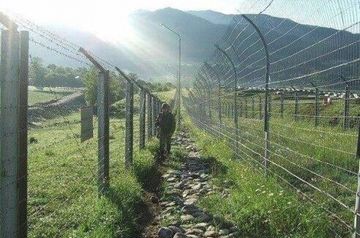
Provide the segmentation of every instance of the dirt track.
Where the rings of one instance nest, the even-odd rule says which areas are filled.
[[[43,120],[50,119],[56,117],[60,115],[65,115],[70,113],[79,109],[85,105],[85,101],[84,97],[83,92],[77,92],[61,98],[57,100],[52,100],[48,102],[43,103],[39,103],[29,107],[28,110],[28,121],[30,124],[36,122],[40,122]]]

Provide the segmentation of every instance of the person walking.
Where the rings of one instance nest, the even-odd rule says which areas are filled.
[[[161,110],[156,120],[155,126],[156,125],[158,129],[158,137],[160,141],[160,154],[161,156],[165,156],[170,153],[171,147],[171,138],[175,131],[176,125],[175,117],[174,116],[171,111],[171,107],[167,103],[163,103],[161,107]]]

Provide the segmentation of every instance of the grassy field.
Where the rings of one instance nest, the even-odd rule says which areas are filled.
[[[124,130],[125,122],[123,118],[112,117],[110,121],[110,190],[106,196],[99,198],[97,187],[97,152],[98,148],[97,141],[97,120],[94,121],[94,138],[82,143],[80,141],[80,112],[64,116],[60,115],[54,119],[43,122],[41,127],[31,128],[29,132],[29,185],[28,215],[29,221],[29,237],[126,237],[130,238],[140,237],[141,229],[139,220],[144,212],[143,195],[143,187],[154,173],[156,169],[154,155],[157,149],[157,144],[156,140],[148,142],[145,150],[139,150],[138,143],[139,130],[138,121],[138,115],[134,115],[134,167],[131,171],[124,168]]]
[[[329,231],[331,226],[330,222],[326,219],[326,214],[320,209],[312,204],[297,197],[292,191],[285,188],[273,177],[266,178],[252,164],[245,160],[240,163],[234,159],[234,155],[227,141],[222,139],[217,139],[210,135],[200,130],[190,126],[197,143],[202,150],[203,156],[207,157],[211,162],[214,158],[212,169],[217,185],[223,187],[229,187],[231,195],[227,198],[223,198],[220,193],[201,199],[201,206],[208,210],[215,215],[234,222],[239,228],[243,237],[331,237]]]
[[[79,113],[68,116],[65,120],[59,119],[47,122],[47,128],[30,130],[30,137],[36,138],[38,143],[30,145],[29,160],[29,225],[30,237],[131,237],[138,236],[137,219],[140,213],[136,209],[142,203],[142,191],[141,182],[136,175],[136,171],[127,171],[124,166],[124,151],[123,120],[111,119],[110,164],[110,171],[111,187],[108,196],[98,199],[97,186],[97,142],[96,129],[94,138],[81,144],[78,135],[80,129],[79,124]],[[137,153],[134,160],[136,170],[146,173],[153,169],[154,162],[152,153],[148,149]],[[137,144],[133,145],[136,149]]]
[[[315,129],[312,121],[305,118],[295,122],[292,115],[293,109],[292,101],[287,102],[283,119],[273,114],[270,126],[270,136],[271,140],[270,159],[274,164],[270,165],[270,172],[266,178],[263,174],[263,168],[257,164],[263,162],[263,122],[256,113],[252,119],[251,102],[249,98],[248,103],[248,118],[241,117],[239,125],[241,142],[238,156],[234,155],[233,139],[235,135],[232,119],[224,116],[224,126],[218,129],[218,123],[208,124],[212,129],[222,132],[225,136],[221,137],[210,135],[194,127],[187,116],[184,117],[204,155],[216,159],[213,170],[219,186],[230,186],[231,196],[225,200],[219,195],[210,196],[203,199],[201,205],[213,213],[235,222],[241,229],[245,237],[334,237],[336,232],[341,237],[347,237],[350,233],[347,227],[340,222],[338,218],[351,225],[354,215],[327,195],[332,196],[350,208],[354,207],[358,162],[355,157],[357,133],[355,129],[343,131],[340,124],[333,126],[323,123]],[[143,208],[143,187],[154,173],[155,168],[154,153],[156,149],[156,142],[151,142],[146,150],[138,151],[138,114],[134,120],[135,140],[134,145],[136,155],[134,159],[135,165],[133,171],[127,171],[124,166],[124,118],[112,116],[110,126],[110,170],[111,188],[107,197],[98,198],[97,187],[97,130],[95,121],[94,138],[80,144],[80,113],[75,113],[42,122],[42,127],[30,128],[29,137],[33,142],[29,144],[29,237],[140,237],[139,218]],[[342,104],[339,100],[329,107],[322,108],[322,115],[328,113],[331,117],[341,113]],[[275,165],[276,163],[328,194],[317,191]],[[173,91],[158,94],[162,99],[168,101],[173,98]],[[301,113],[312,114],[311,107],[301,103],[300,109]],[[355,114],[359,106],[354,103],[351,107],[351,113]],[[279,110],[274,97],[273,112]],[[138,105],[138,96],[134,98]],[[234,158],[242,159],[237,162]]]
[[[314,127],[314,121],[303,118],[295,121],[293,115],[293,101],[288,99],[283,118],[273,113],[270,122],[270,168],[267,179],[263,179],[264,143],[263,120],[259,119],[258,109],[253,117],[252,113],[251,98],[248,98],[248,114],[246,119],[244,111],[239,120],[239,149],[235,157],[235,141],[236,135],[232,118],[224,116],[223,120],[224,124],[221,128],[215,118],[216,113],[213,109],[214,123],[207,122],[206,119],[201,119],[198,124],[211,132],[215,132],[221,140],[198,131],[196,134],[202,147],[209,155],[218,158],[228,169],[228,173],[223,174],[221,180],[234,180],[235,185],[230,201],[222,202],[221,210],[216,204],[222,198],[208,198],[204,200],[204,206],[233,220],[237,221],[243,228],[245,233],[252,237],[334,237],[336,233],[341,237],[349,237],[351,233],[357,181],[358,160],[356,159],[357,129],[343,130],[340,123],[332,125],[328,122],[328,118],[336,117],[342,113],[342,101],[337,101],[329,106],[322,106],[321,113],[327,116],[318,127]],[[294,199],[289,207],[278,195],[280,189],[285,192]],[[300,104],[300,114],[309,115],[313,113],[311,104]],[[351,103],[351,115],[356,115],[360,110],[360,106],[355,103]],[[280,110],[275,97],[273,101],[272,113]],[[234,157],[240,158],[240,163],[230,160]],[[259,173],[253,172],[259,169]],[[269,232],[263,234],[258,232]]]
[[[343,125],[344,105],[344,99],[333,99],[331,104],[325,106],[320,98],[319,103],[319,124],[325,126],[337,126],[341,127]],[[264,93],[249,93],[238,98],[239,112],[244,118],[246,114],[248,118],[259,118],[260,114],[259,97],[260,95],[262,102],[262,109],[261,114],[263,114],[264,98]],[[276,95],[272,95],[270,111],[273,118],[283,118],[291,120],[295,120],[295,101],[293,97],[285,98],[283,116],[281,113],[281,105],[280,96]],[[315,99],[305,99],[300,97],[298,105],[298,119],[312,123],[314,126],[315,120]],[[351,98],[349,105],[350,126],[353,127],[357,125],[357,121],[356,117],[360,114],[360,99]],[[222,102],[226,102],[233,103],[233,97],[230,95],[222,98]],[[253,111],[252,98],[254,98],[254,113]],[[217,101],[213,101],[211,105],[216,105]],[[213,115],[216,115],[215,110]]]
[[[42,103],[57,99],[65,96],[71,94],[71,92],[57,92],[43,91],[39,91],[29,90],[28,95],[29,105],[31,106],[38,103]]]
[[[176,89],[175,89],[165,92],[160,92],[155,94],[160,98],[160,99],[164,101],[169,102],[173,99],[174,95],[175,95]]]

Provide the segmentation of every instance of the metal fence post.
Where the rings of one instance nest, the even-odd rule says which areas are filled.
[[[345,130],[349,128],[349,119],[350,103],[350,88],[348,83],[346,83],[345,89],[344,106],[344,115],[343,127]]]
[[[152,135],[152,124],[153,126],[152,120],[153,116],[152,115],[152,97],[148,92],[147,97],[147,113],[148,111],[147,116],[147,133],[148,139],[151,139]]]
[[[243,103],[244,102],[240,101],[240,112],[239,113],[241,118],[243,115]]]
[[[259,96],[259,120],[262,120],[262,98],[263,97]]]
[[[158,102],[157,98],[154,98],[153,105],[153,109],[154,107],[153,112],[153,121],[155,125],[157,114],[158,116]],[[154,134],[155,136],[155,133]]]
[[[231,105],[231,117],[234,118],[235,112],[235,108],[233,102]]]
[[[204,62],[205,67],[212,70],[216,77],[218,89],[217,92],[218,100],[217,98],[218,114],[219,123],[221,124],[222,122],[222,118],[221,111],[222,113],[221,104],[221,86],[220,77],[218,73],[211,65],[206,62]]]
[[[156,112],[156,106],[157,100],[154,96],[152,99],[152,136],[155,136],[156,134],[156,130],[155,123],[157,115]]]
[[[320,107],[319,102],[319,90],[317,87],[315,90],[315,126],[316,128],[319,124],[319,110],[320,112],[319,108],[320,110],[319,105]]]
[[[295,99],[295,111],[294,115],[295,121],[298,121],[299,107],[299,100],[297,91],[296,90],[294,95]]]
[[[255,118],[255,100],[253,96],[252,99],[252,118]]]
[[[280,101],[280,110],[281,118],[284,118],[284,99],[285,97],[284,92],[281,92],[280,99],[281,103]]]
[[[245,104],[244,107],[245,118],[248,118],[248,109],[247,111],[248,107],[247,102],[247,98],[245,95],[244,100],[245,101],[244,104]]]
[[[264,117],[264,135],[265,147],[264,151],[265,151],[264,157],[265,174],[267,174],[268,166],[269,166],[270,152],[270,133],[269,126],[270,112],[271,112],[270,108],[268,108],[271,104],[271,102],[269,104],[269,99],[271,100],[271,96],[269,92],[270,69],[270,64],[268,48],[267,44],[263,35],[259,29],[254,22],[245,15],[242,15],[244,19],[248,21],[254,28],[258,34],[261,39],[264,49],[266,56],[266,66],[265,87],[265,96]]]
[[[269,119],[272,115],[271,116],[272,109],[272,96],[271,92],[269,92],[268,101],[268,105]]]
[[[18,190],[19,200],[18,222],[19,226],[18,235],[20,237],[27,237],[27,173],[28,163],[27,165],[28,153],[28,134],[27,136],[28,130],[28,85],[29,81],[28,76],[29,43],[29,33],[26,31],[21,31],[20,35],[20,94],[19,98],[20,114],[19,129],[20,127],[19,142],[19,161],[18,176],[19,192]]]
[[[132,82],[128,81],[127,80],[126,87],[126,108],[125,117],[126,121],[125,134],[125,167],[129,169],[132,165],[133,161],[133,114],[134,106],[133,93],[134,87]]]
[[[221,97],[221,88],[219,84],[218,91],[218,108],[219,106],[218,111],[219,122],[221,125],[222,121],[222,112]]]
[[[269,164],[270,158],[270,128],[269,130],[270,124],[271,115],[272,103],[272,96],[268,89],[266,89],[265,98],[264,118],[264,138],[265,144],[264,153],[264,157],[265,175],[269,174],[268,173]]]
[[[146,105],[146,95],[145,90],[141,89],[140,92],[140,106],[139,125],[139,147],[140,149],[144,149],[145,147],[145,123]]]
[[[199,104],[199,112],[201,122],[203,119],[204,121],[204,116],[203,103],[204,103],[203,99],[200,98],[199,101],[200,101]]]
[[[358,125],[358,135],[357,144],[356,159],[357,159],[359,163],[358,178],[358,183],[356,195],[355,209],[354,228],[354,232],[353,237],[356,238],[360,238],[360,122]]]
[[[99,73],[97,85],[98,85],[97,92],[97,104],[98,126],[98,174],[99,194],[105,194],[109,187],[109,115],[108,111],[109,107],[109,71],[100,71]]]
[[[234,63],[231,59],[229,55],[227,54],[225,50],[221,49],[218,45],[215,45],[215,46],[227,59],[231,64],[234,72],[234,96],[233,94],[234,99],[233,104],[234,110],[234,114],[233,118],[234,120],[234,124],[236,136],[236,156],[238,153],[238,147],[239,133],[238,114],[238,110],[237,112],[238,107],[237,100],[238,100],[237,96],[238,98],[237,90],[238,92],[238,80],[236,68]]]
[[[20,153],[19,149],[21,144],[19,138],[21,114],[19,109],[20,101],[20,87],[19,66],[20,68],[19,35],[16,26],[7,30],[2,30],[1,39],[1,63],[0,67],[1,97],[0,101],[1,105],[0,136],[1,136],[0,144],[0,233],[0,237],[20,237],[18,233],[20,227],[18,215],[20,211],[18,179],[18,170],[20,166],[19,161]]]
[[[211,93],[209,88],[208,91],[208,103],[209,117],[210,121],[212,118],[211,105],[212,107],[211,100]]]

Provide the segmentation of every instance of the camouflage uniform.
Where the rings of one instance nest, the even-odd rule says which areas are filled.
[[[176,124],[174,116],[171,112],[161,112],[158,116],[156,120],[156,125],[158,128],[158,135],[160,142],[160,154],[164,154],[166,148],[167,153],[170,153],[171,147],[171,138],[175,130],[176,126]]]

